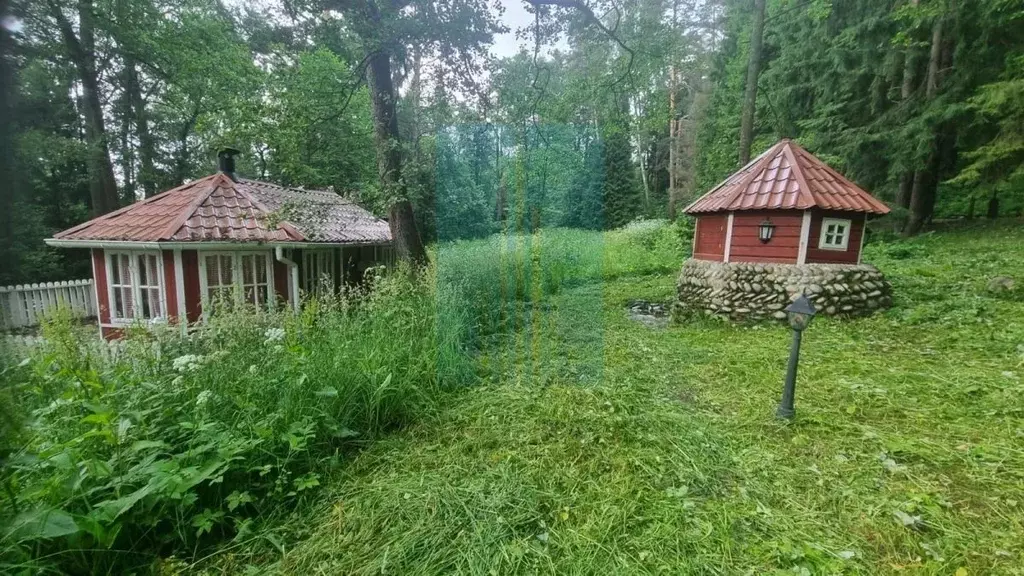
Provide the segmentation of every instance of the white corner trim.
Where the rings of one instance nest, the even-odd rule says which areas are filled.
[[[732,237],[734,221],[734,212],[730,211],[728,214],[726,235],[723,261],[726,263],[730,262],[731,248]]]
[[[187,332],[188,319],[187,318],[187,310],[185,300],[182,254],[181,249],[173,249],[175,281],[175,289],[177,305],[176,315],[183,334]]]
[[[691,257],[694,257],[696,253],[697,240],[700,230],[700,225],[701,217],[696,217],[694,225],[695,226],[691,246]]]
[[[96,271],[96,251],[100,251],[100,256],[104,259],[104,263],[106,257],[102,249],[95,248],[90,250],[90,256],[93,275],[93,281],[94,295],[97,317],[97,323],[101,339],[103,339],[103,329],[101,320],[102,314],[101,306],[104,304],[99,298],[98,279]],[[106,304],[109,310],[109,303]]]
[[[803,213],[801,231],[799,245],[799,250],[797,264],[802,265],[806,263],[812,217],[812,212],[806,209]]]
[[[857,265],[861,264],[862,257],[865,240],[867,229],[867,223],[868,215],[866,212],[863,219],[861,235],[860,244],[860,248],[858,252]]]

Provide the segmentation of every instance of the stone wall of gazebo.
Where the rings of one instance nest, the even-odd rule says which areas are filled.
[[[785,319],[783,309],[800,293],[806,294],[816,307],[818,314],[840,316],[866,316],[891,305],[891,287],[879,269],[867,264],[785,264],[732,262],[726,263],[691,258],[685,261],[677,281],[677,300],[674,311],[678,314],[699,313],[724,316],[736,320]]]

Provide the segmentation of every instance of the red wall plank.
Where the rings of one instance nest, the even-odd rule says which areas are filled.
[[[201,317],[201,299],[198,258],[197,251],[193,250],[181,250],[183,272],[186,315],[189,323],[194,323],[199,321]]]
[[[274,284],[276,296],[279,301],[289,302],[289,271],[287,266],[275,258],[273,262],[273,266]]]
[[[799,242],[803,215],[802,211],[787,210],[785,211],[738,211],[734,213],[733,234],[730,250],[730,262],[771,262],[796,263],[799,253]],[[768,218],[775,226],[772,239],[767,243],[761,243],[758,236],[760,224]]]
[[[172,250],[162,250],[164,278],[164,288],[167,317],[171,323],[178,323],[178,308],[176,282],[176,272],[174,264],[174,254]]]
[[[695,238],[694,257],[703,260],[722,261],[724,257],[725,238],[727,225],[727,216],[723,214],[711,214],[698,216],[695,231]]]
[[[856,213],[836,211],[821,211],[815,210],[812,215],[806,262],[811,263],[841,263],[854,264],[858,262],[866,215],[862,213]],[[822,222],[825,217],[846,219],[851,220],[851,228],[847,251],[842,251],[819,248],[820,237]]]
[[[101,249],[93,249],[92,252],[94,275],[94,281],[96,289],[98,316],[98,320],[101,325],[110,323],[110,315],[106,266],[104,251]]]

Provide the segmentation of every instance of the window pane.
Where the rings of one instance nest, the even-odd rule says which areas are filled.
[[[243,284],[252,284],[254,276],[253,264],[254,256],[250,255],[241,255],[242,274]]]
[[[258,257],[256,262],[256,266],[257,282],[261,284],[267,284],[267,269],[266,262],[264,257]]]
[[[220,284],[219,264],[220,260],[218,256],[206,256],[205,258],[207,286],[216,286]]]
[[[228,286],[232,284],[233,280],[233,268],[232,257],[228,255],[219,256],[220,259],[221,285]]]
[[[152,303],[149,291],[147,290],[142,290],[140,295],[141,299],[140,306],[141,318],[148,319],[155,317],[152,310]]]
[[[112,284],[120,284],[119,263],[119,259],[116,255],[110,259]]]
[[[114,300],[111,312],[113,318],[124,318],[124,308],[125,304],[122,297],[121,289],[115,289],[113,292]]]
[[[121,283],[127,285],[133,284],[134,280],[131,268],[131,262],[129,254],[120,255]]]
[[[133,295],[131,286],[127,286],[119,289],[123,303],[121,318],[132,318],[134,315],[134,308]]]

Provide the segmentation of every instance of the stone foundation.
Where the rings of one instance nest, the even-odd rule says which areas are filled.
[[[811,264],[727,263],[690,259],[685,261],[677,281],[678,300],[675,311],[684,315],[696,312],[721,315],[735,320],[786,319],[784,308],[802,291],[813,302],[819,314],[842,316],[865,316],[891,305],[891,288],[881,272],[873,266],[865,264]]]

